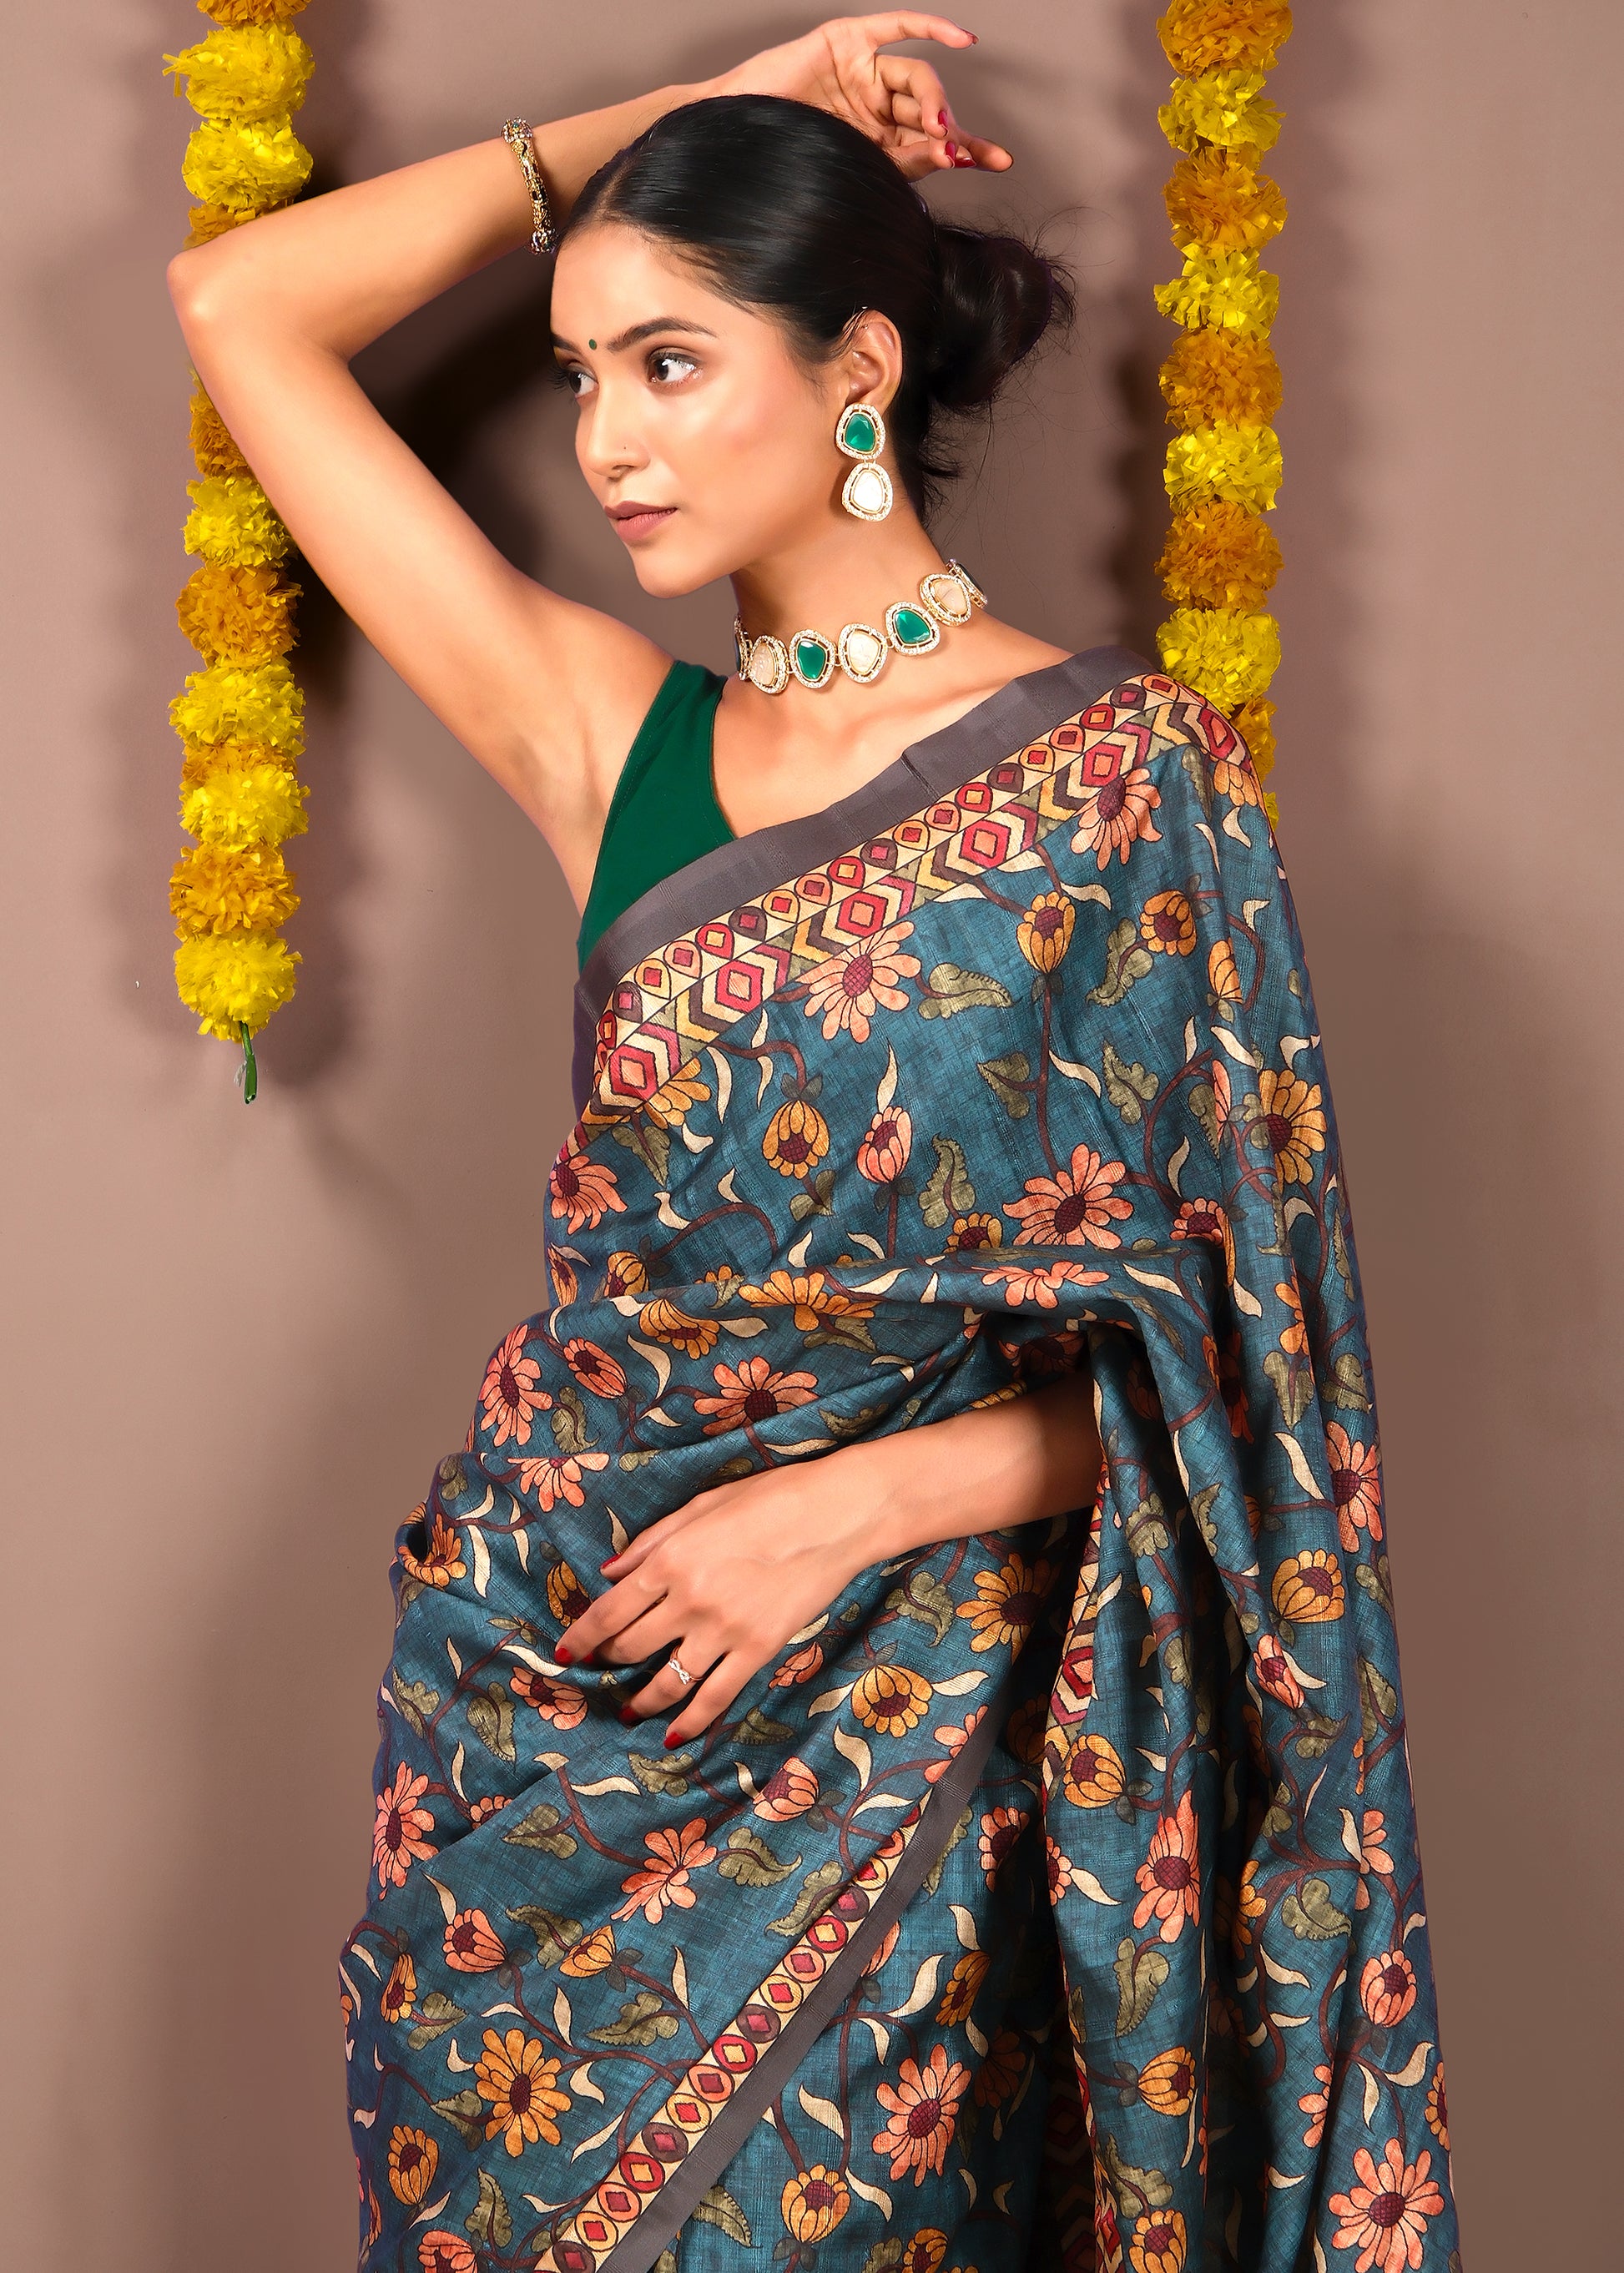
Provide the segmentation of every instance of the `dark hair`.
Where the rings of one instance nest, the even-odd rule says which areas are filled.
[[[1070,275],[1020,237],[937,221],[891,160],[857,128],[811,106],[769,94],[706,97],[668,112],[593,174],[575,203],[568,227],[613,220],[680,248],[726,297],[783,319],[801,354],[820,361],[833,353],[854,316],[870,308],[895,322],[905,349],[902,381],[886,416],[904,485],[921,514],[957,469],[940,446],[936,416],[989,406],[1007,375],[1053,325],[1071,322],[1075,304]]]

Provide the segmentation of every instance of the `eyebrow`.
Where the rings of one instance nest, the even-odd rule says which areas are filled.
[[[666,316],[650,319],[628,328],[605,343],[608,353],[620,353],[628,348],[658,334],[678,332],[708,337],[718,336],[711,329],[685,319]],[[574,343],[553,333],[551,342],[555,350],[580,352]]]

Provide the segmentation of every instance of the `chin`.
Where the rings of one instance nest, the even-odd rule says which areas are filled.
[[[650,596],[663,598],[681,597],[730,574],[737,562],[731,559],[725,560],[690,544],[673,543],[661,536],[630,554],[640,588]]]

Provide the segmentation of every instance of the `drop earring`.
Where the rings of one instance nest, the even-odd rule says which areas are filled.
[[[872,405],[853,402],[842,409],[833,435],[837,447],[844,454],[857,461],[846,476],[841,493],[844,508],[855,517],[876,522],[886,518],[893,507],[893,488],[888,471],[877,462],[887,436],[881,411]]]

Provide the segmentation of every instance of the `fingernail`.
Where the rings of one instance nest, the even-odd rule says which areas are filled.
[[[945,154],[949,160],[957,162],[957,145],[951,139],[945,143]]]
[[[619,1718],[622,1723],[630,1724],[635,1723],[638,1716],[631,1706],[628,1704],[619,1708]]]
[[[574,1663],[574,1654],[567,1645],[560,1641],[555,1645],[555,1662],[567,1665]]]
[[[669,1729],[665,1735],[663,1741],[665,1749],[672,1749],[683,1740],[676,1729]]]
[[[944,109],[938,112],[938,124],[944,129],[948,123],[948,113]]]

